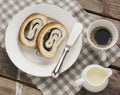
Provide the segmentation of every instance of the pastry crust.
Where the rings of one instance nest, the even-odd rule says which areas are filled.
[[[45,15],[37,13],[32,13],[34,14],[29,15],[23,22],[20,27],[19,34],[19,39],[22,44],[27,47],[31,48],[35,48],[36,46],[36,40],[38,33],[38,31],[39,33],[41,29],[48,21],[48,19]],[[33,42],[26,39],[24,34],[25,30],[25,29],[30,21],[34,21],[34,19],[41,19],[42,22],[43,20],[43,25],[41,26],[39,26],[39,31],[38,29],[37,33],[35,33],[34,37],[35,35],[34,40]],[[39,21],[39,23],[40,23],[40,22]]]
[[[58,22],[53,22],[46,24],[41,30],[38,35],[37,40],[37,46],[39,51],[43,56],[47,58],[51,58],[55,55],[57,50],[59,46],[67,35],[67,30],[64,26],[64,25]],[[44,45],[46,45],[46,43],[53,42],[54,39],[54,43],[51,50],[49,50],[45,49]],[[49,32],[50,33],[51,30],[51,34],[49,35],[48,36],[52,37],[50,38],[45,42],[45,34],[46,36]],[[50,35],[52,35],[53,33],[54,36],[50,36]],[[47,44],[48,46],[50,45],[48,44]]]

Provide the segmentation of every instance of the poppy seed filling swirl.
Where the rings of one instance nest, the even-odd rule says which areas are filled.
[[[35,39],[36,32],[39,31],[39,26],[42,26],[43,24],[42,20],[38,18],[36,18],[30,21],[29,22],[26,26],[25,28],[24,35],[27,40],[32,41]]]
[[[49,29],[47,33],[45,35],[43,39],[43,46],[47,51],[51,51],[53,46],[57,44],[57,43],[62,37],[62,31],[60,29],[56,28],[52,28],[50,29]]]

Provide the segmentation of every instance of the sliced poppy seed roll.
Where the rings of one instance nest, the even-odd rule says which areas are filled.
[[[38,35],[37,40],[37,46],[39,51],[44,57],[51,58],[56,54],[57,49],[63,40],[66,36],[67,35],[67,31],[65,27],[61,24],[57,22],[53,22],[46,24],[41,30]]]
[[[26,46],[30,48],[35,48],[36,46],[36,39],[38,35],[38,34],[43,26],[47,23],[48,20],[46,16],[38,13],[33,13],[35,14],[32,14],[25,19],[20,28],[19,33],[19,38],[21,43]]]

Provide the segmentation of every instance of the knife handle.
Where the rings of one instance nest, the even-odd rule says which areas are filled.
[[[52,73],[52,77],[57,78],[59,76],[61,67],[62,67],[63,62],[70,48],[70,46],[66,45],[63,52],[61,57],[60,58],[60,59],[57,64]]]

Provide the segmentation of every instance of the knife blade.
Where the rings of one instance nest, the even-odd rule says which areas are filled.
[[[77,22],[76,22],[73,27],[72,31],[70,35],[66,45],[63,51],[62,55],[59,60],[52,73],[52,77],[57,78],[59,76],[62,65],[64,60],[66,56],[73,44],[74,44],[81,33],[83,28],[83,25],[81,23]]]

